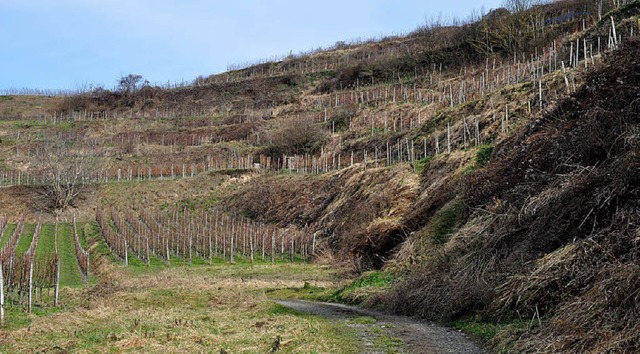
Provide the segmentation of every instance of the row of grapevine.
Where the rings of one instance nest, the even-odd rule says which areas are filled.
[[[476,117],[468,120],[465,118],[452,127],[448,122],[446,128],[432,132],[432,136],[413,139],[407,137],[387,142],[383,145],[360,149],[355,147],[344,153],[324,150],[318,155],[286,155],[277,158],[261,155],[255,156],[250,154],[244,155],[234,152],[228,152],[226,156],[213,157],[209,155],[202,158],[200,163],[180,164],[172,163],[152,165],[147,164],[133,165],[107,169],[98,169],[84,179],[82,183],[106,183],[112,181],[140,181],[154,179],[170,179],[192,177],[204,172],[237,169],[247,170],[252,169],[306,173],[322,173],[353,166],[358,163],[378,167],[391,165],[396,163],[409,162],[445,151],[449,152],[453,150],[482,144],[483,127]],[[46,185],[48,182],[46,177],[20,171],[0,170],[0,185]],[[417,127],[423,122],[419,113],[416,122],[410,119],[407,125],[412,128]],[[509,119],[509,114],[505,106],[505,114],[501,116],[504,131]],[[404,125],[401,116],[393,121],[394,127],[398,118],[400,126]],[[385,116],[382,129],[386,132],[388,128]],[[374,121],[372,117],[372,134],[374,134]]]
[[[110,249],[115,255],[124,261],[127,266],[128,264],[128,246],[126,241],[124,237],[114,230],[109,219],[105,215],[101,207],[99,205],[96,210],[96,220],[99,227],[101,231],[102,235]]]
[[[0,263],[4,269],[5,279],[10,279],[13,273],[12,269],[15,261],[15,248],[16,248],[24,226],[24,216],[21,216],[12,235],[5,243],[0,251]]]
[[[503,86],[530,81],[539,92],[529,105],[535,104],[543,108],[543,80],[555,80],[544,75],[562,69],[567,90],[571,91],[571,83],[565,71],[564,62],[558,63],[558,55],[568,56],[569,66],[574,67],[595,62],[594,56],[600,53],[602,48],[611,49],[619,45],[619,36],[612,33],[608,45],[602,45],[599,37],[579,39],[568,47],[557,45],[556,40],[540,55],[527,59],[514,57],[513,60],[462,68],[457,76],[448,78],[435,68],[423,82],[387,84],[317,96],[317,111],[305,113],[315,121],[328,123],[329,111],[338,111],[345,106],[359,110],[354,119],[349,118],[348,131],[371,129],[371,135],[404,132],[421,126],[438,107],[459,105],[488,95],[494,112],[494,120],[500,117],[501,132],[507,130],[509,125],[509,111],[506,105],[500,108],[504,114],[494,107],[493,92]],[[86,178],[85,183],[116,181],[140,181],[145,179],[191,177],[201,172],[228,169],[250,169],[256,167],[269,170],[309,173],[318,173],[336,170],[358,163],[378,166],[414,160],[438,153],[483,144],[481,121],[476,120],[468,123],[465,117],[464,122],[448,122],[446,128],[442,127],[417,141],[412,140],[407,144],[388,142],[386,146],[378,146],[365,149],[354,149],[345,153],[324,153],[317,156],[285,156],[278,158],[244,155],[232,151],[215,157],[207,156],[204,163],[192,163],[156,165],[121,166],[98,170]],[[0,172],[0,185],[43,185],[48,183],[43,177],[21,171],[5,170]],[[365,112],[363,106],[375,106],[385,102],[407,102],[419,105],[436,103],[437,107],[430,107],[397,114]],[[185,135],[186,143],[197,144],[211,142],[211,133],[191,132]],[[134,135],[120,135],[121,141],[142,138]],[[159,136],[160,141],[164,144],[164,136]]]
[[[244,68],[239,68],[236,66],[230,66],[230,71],[204,79],[202,84],[216,83],[217,84],[250,80],[294,74],[307,74],[338,70],[345,65],[352,63],[381,61],[399,57],[404,54],[404,49],[396,46],[386,46],[374,47],[366,46],[361,49],[350,51],[346,51],[341,55],[325,55],[321,52],[317,55],[311,55],[307,57],[308,53],[303,53],[301,57],[292,60],[286,59],[277,63],[267,63],[255,65]],[[195,84],[199,84],[197,80]]]
[[[299,57],[283,58],[279,61],[259,63],[251,66],[243,67],[233,66],[229,68],[231,71],[201,80],[201,83],[197,79],[196,84],[234,82],[248,80],[286,75],[312,73],[339,69],[350,63],[370,63],[388,60],[406,55],[405,51],[412,51],[411,47],[416,45],[420,48],[419,40],[415,42],[409,41],[404,41],[402,47],[396,46],[362,46],[353,50],[344,51],[342,55],[326,55],[321,52],[315,56],[305,53]],[[604,2],[600,1],[599,13],[597,19],[594,13],[590,14],[589,21],[601,20],[603,13],[622,6],[620,1]],[[558,23],[558,19],[552,17],[545,19],[541,17],[535,20],[540,22],[530,30],[539,31],[542,37],[546,31],[545,27]],[[439,40],[435,39],[428,50],[433,51],[448,43],[446,36],[445,36]],[[576,25],[574,32],[580,31],[580,27]],[[581,23],[585,26],[585,22]]]
[[[73,229],[74,243],[74,247],[77,261],[80,272],[85,282],[87,282],[89,273],[89,263],[90,259],[89,252],[82,247],[80,243],[75,216],[74,216],[72,225]]]
[[[315,247],[313,239],[306,230],[297,230],[293,228],[281,229],[273,225],[257,223],[246,218],[227,214],[219,210],[209,211],[192,211],[187,209],[153,210],[142,208],[136,211],[130,208],[119,210],[112,206],[108,220],[102,209],[98,207],[96,216],[106,242],[114,252],[126,261],[129,252],[148,265],[152,256],[170,263],[173,257],[191,263],[195,257],[212,263],[214,258],[221,258],[233,263],[240,256],[252,262],[257,259],[274,262],[278,259],[293,260],[297,258],[309,259]]]
[[[0,250],[0,320],[1,324],[4,324],[5,318],[4,309],[5,311],[5,291],[9,288],[13,289],[14,269],[15,269],[16,257],[15,250],[24,226],[24,216],[21,216],[11,237],[5,242]],[[3,235],[7,224],[7,218],[5,214],[1,220],[1,225],[2,232],[0,235]]]
[[[36,258],[36,253],[42,230],[42,225],[37,223],[33,232],[33,237],[27,250],[20,255],[16,249],[25,226],[23,215],[19,220],[12,235],[3,246],[0,252],[0,306],[2,310],[0,317],[4,323],[4,310],[7,302],[11,304],[19,304],[31,312],[34,299],[43,302],[43,290],[55,289],[54,306],[57,306],[60,275],[60,263],[57,248],[57,234],[54,241],[55,249],[53,253],[40,254]],[[1,236],[6,226],[6,217],[1,217],[0,222]]]
[[[401,82],[396,84],[386,83],[317,96],[315,110],[295,113],[299,116],[311,117],[314,121],[327,123],[328,117],[344,108],[379,107],[388,103],[409,103],[420,105],[454,106],[490,96],[499,89],[509,85],[531,82],[542,91],[544,75],[561,70],[566,77],[564,61],[558,63],[558,53],[559,49],[555,41],[550,44],[548,51],[529,60],[514,57],[513,61],[488,62],[484,65],[465,67],[451,77],[435,69],[428,76],[417,78],[405,83]],[[186,132],[169,132],[155,133],[126,132],[120,133],[103,143],[107,145],[119,144],[126,145],[146,143],[170,146],[198,146],[236,139],[241,139],[259,144],[259,133],[249,133],[244,137],[219,136],[219,132],[195,130]],[[384,131],[403,132],[423,123],[420,114],[416,117],[411,115],[404,117],[384,117],[384,125],[379,124],[380,118],[370,120],[370,124],[348,124],[349,131],[384,127]],[[594,49],[591,42],[582,61],[578,52],[574,55],[573,47],[568,48],[572,54],[569,58],[570,66],[577,67],[580,62],[586,65],[595,63],[594,55],[600,55],[600,40],[598,40],[598,48]],[[18,145],[18,141],[23,138],[16,136],[16,155],[20,151],[28,151],[28,147]],[[544,100],[540,91],[540,97],[532,103],[542,107]],[[582,43],[586,49],[587,41],[585,37]],[[566,86],[571,86],[568,77]],[[26,137],[27,144],[30,139]]]
[[[528,58],[516,58],[512,61],[500,60],[498,63],[494,57],[492,64],[487,60],[487,64],[462,67],[458,73],[444,72],[442,68],[435,66],[429,71],[407,79],[399,79],[397,83],[389,82],[363,82],[352,87],[344,87],[334,94],[319,95],[316,100],[318,109],[344,107],[360,104],[376,106],[389,102],[397,103],[410,102],[422,104],[437,103],[453,105],[462,103],[485,96],[505,86],[528,81],[536,81],[542,74],[560,70],[563,62],[559,54],[566,54],[567,63],[572,67],[576,67],[584,53],[580,52],[580,57],[575,54],[573,48],[558,48],[555,40],[543,54]],[[83,121],[117,119],[146,119],[200,117],[212,115],[212,109],[203,109],[197,110],[154,110],[150,112],[90,111],[55,112],[50,116],[33,117],[47,124],[54,124],[64,121]],[[188,145],[199,145],[206,141],[217,141],[212,133],[186,138],[179,134],[175,137]],[[583,62],[588,63],[602,52],[599,38],[594,49],[594,43],[584,38],[585,46],[589,44]],[[162,141],[162,145],[171,144],[175,139],[168,136]]]
[[[529,82],[538,83],[545,74],[565,69],[565,58],[570,66],[577,68],[580,62],[587,66],[595,63],[595,57],[600,56],[602,52],[601,40],[599,36],[595,39],[583,39],[576,47],[579,51],[573,49],[573,45],[569,48],[560,47],[555,40],[539,55],[527,58],[514,56],[513,60],[503,60],[490,62],[461,68],[459,73],[447,74],[435,67],[425,76],[418,76],[406,82],[388,83],[352,88],[316,97],[316,108],[321,109],[327,108],[348,107],[362,104],[375,107],[388,103],[444,104],[452,107],[459,104],[486,97],[506,86]],[[612,45],[605,49],[614,49]]]
[[[323,121],[327,123],[328,109],[335,110],[345,106],[357,108],[361,105],[378,105],[385,102],[408,102],[417,104],[432,103],[452,106],[490,95],[499,87],[524,82],[532,82],[541,89],[537,103],[542,107],[543,102],[542,91],[543,75],[560,69],[557,62],[558,50],[554,41],[545,53],[526,61],[515,58],[510,62],[495,63],[462,69],[458,76],[448,79],[444,78],[436,69],[429,76],[428,82],[391,85],[386,84],[349,92],[338,92],[333,95],[317,96],[319,112],[309,112],[316,122]],[[207,157],[207,162],[203,164],[190,164],[158,166],[140,166],[97,171],[88,182],[115,180],[125,180],[187,176],[192,176],[200,171],[235,168],[244,169],[251,168],[254,163],[253,159],[243,157],[233,153],[227,153],[227,156]],[[390,117],[385,112],[384,117],[376,117],[375,113],[358,115],[361,122],[349,120],[348,130],[371,129],[372,136],[376,131],[389,132],[403,132],[421,125],[430,114],[425,114],[424,121],[420,111],[416,114],[412,113]],[[0,171],[0,185],[21,184],[31,185],[44,183],[39,177],[19,171]],[[180,138],[183,145],[210,143],[214,137],[208,132],[192,132]],[[142,137],[131,134],[119,136],[123,144],[126,136],[128,144],[132,139],[141,141]],[[570,60],[573,66],[577,66],[580,57],[578,51],[574,56],[572,47]],[[588,55],[584,55],[584,63],[594,62],[593,54],[590,50]],[[164,134],[153,138],[166,145]],[[313,168],[314,162],[304,164],[311,170],[318,171],[322,168]],[[285,166],[286,162],[283,158],[276,166]],[[475,140],[479,141],[479,133],[476,128]],[[582,44],[586,48],[586,38]],[[565,79],[569,88],[569,80]],[[463,133],[470,129],[462,129]]]
[[[193,177],[201,173],[228,170],[263,170],[280,172],[317,174],[343,169],[360,163],[365,166],[382,167],[405,162],[411,162],[424,157],[454,150],[482,144],[482,129],[476,117],[474,120],[465,120],[457,126],[447,126],[443,131],[435,131],[429,139],[425,136],[418,140],[404,138],[393,141],[387,141],[384,145],[342,153],[323,151],[317,155],[284,155],[278,158],[262,155],[231,155],[225,159],[215,159],[208,156],[205,163],[178,164],[174,163],[151,165],[130,165],[125,168],[114,168],[95,171],[92,177],[85,179],[82,183],[102,183],[128,181],[141,181],[157,179],[172,179]],[[0,171],[0,186],[21,185],[47,185],[47,178],[20,171]]]
[[[8,220],[6,215],[2,214],[4,215],[0,215],[0,236],[1,238],[4,233],[4,231],[7,225]]]

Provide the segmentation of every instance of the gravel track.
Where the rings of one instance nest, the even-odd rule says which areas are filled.
[[[429,322],[415,320],[407,317],[389,315],[378,312],[340,304],[294,300],[275,300],[278,304],[301,312],[330,318],[345,322],[349,326],[353,328],[362,339],[363,343],[363,353],[386,353],[396,351],[402,353],[432,353],[483,354],[487,352],[461,332]],[[357,318],[368,317],[375,319],[375,321],[358,321]],[[393,340],[378,340],[382,337]],[[395,344],[389,345],[390,342]]]

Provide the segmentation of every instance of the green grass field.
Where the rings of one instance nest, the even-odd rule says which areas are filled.
[[[42,259],[45,255],[53,253],[55,248],[54,245],[55,238],[54,235],[55,225],[49,224],[42,225],[40,237],[36,250],[36,259]]]
[[[16,226],[15,224],[8,224],[5,229],[3,234],[1,235],[0,244],[0,248],[1,246],[2,248],[12,235],[15,230]]]
[[[27,251],[30,245],[33,238],[33,234],[36,226],[35,224],[25,224],[21,235],[16,248],[16,253],[21,254]]]

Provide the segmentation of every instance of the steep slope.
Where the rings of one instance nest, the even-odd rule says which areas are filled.
[[[513,350],[517,352],[547,352],[551,351],[596,352],[609,351],[634,352],[639,350],[640,276],[640,142],[638,133],[640,129],[640,43],[633,40],[606,58],[602,66],[591,74],[580,90],[496,146],[490,162],[487,166],[466,176],[456,191],[467,212],[458,230],[442,248],[435,250],[424,249],[415,251],[441,254],[410,273],[393,294],[382,300],[401,313],[439,319],[453,319],[476,315],[491,321],[535,320],[537,328],[517,342]],[[422,230],[422,237],[432,237],[432,230]]]
[[[415,173],[404,164],[391,167],[366,170],[356,167],[318,176],[276,176],[254,180],[246,187],[226,200],[225,206],[234,210],[240,210],[246,215],[257,220],[279,224],[283,226],[292,225],[308,229],[319,241],[318,255],[325,253],[334,253],[344,260],[354,261],[357,268],[382,267],[384,259],[390,259],[393,248],[403,241],[404,235],[401,225],[402,218],[409,210],[417,194],[419,182]],[[371,257],[364,259],[356,255],[361,253]]]

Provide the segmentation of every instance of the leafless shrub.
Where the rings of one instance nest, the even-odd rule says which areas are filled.
[[[313,120],[305,118],[295,118],[282,121],[278,128],[269,132],[271,144],[269,148],[270,155],[275,158],[282,157],[282,155],[297,155],[314,154],[320,150],[327,138],[327,133],[320,125],[313,122]]]

